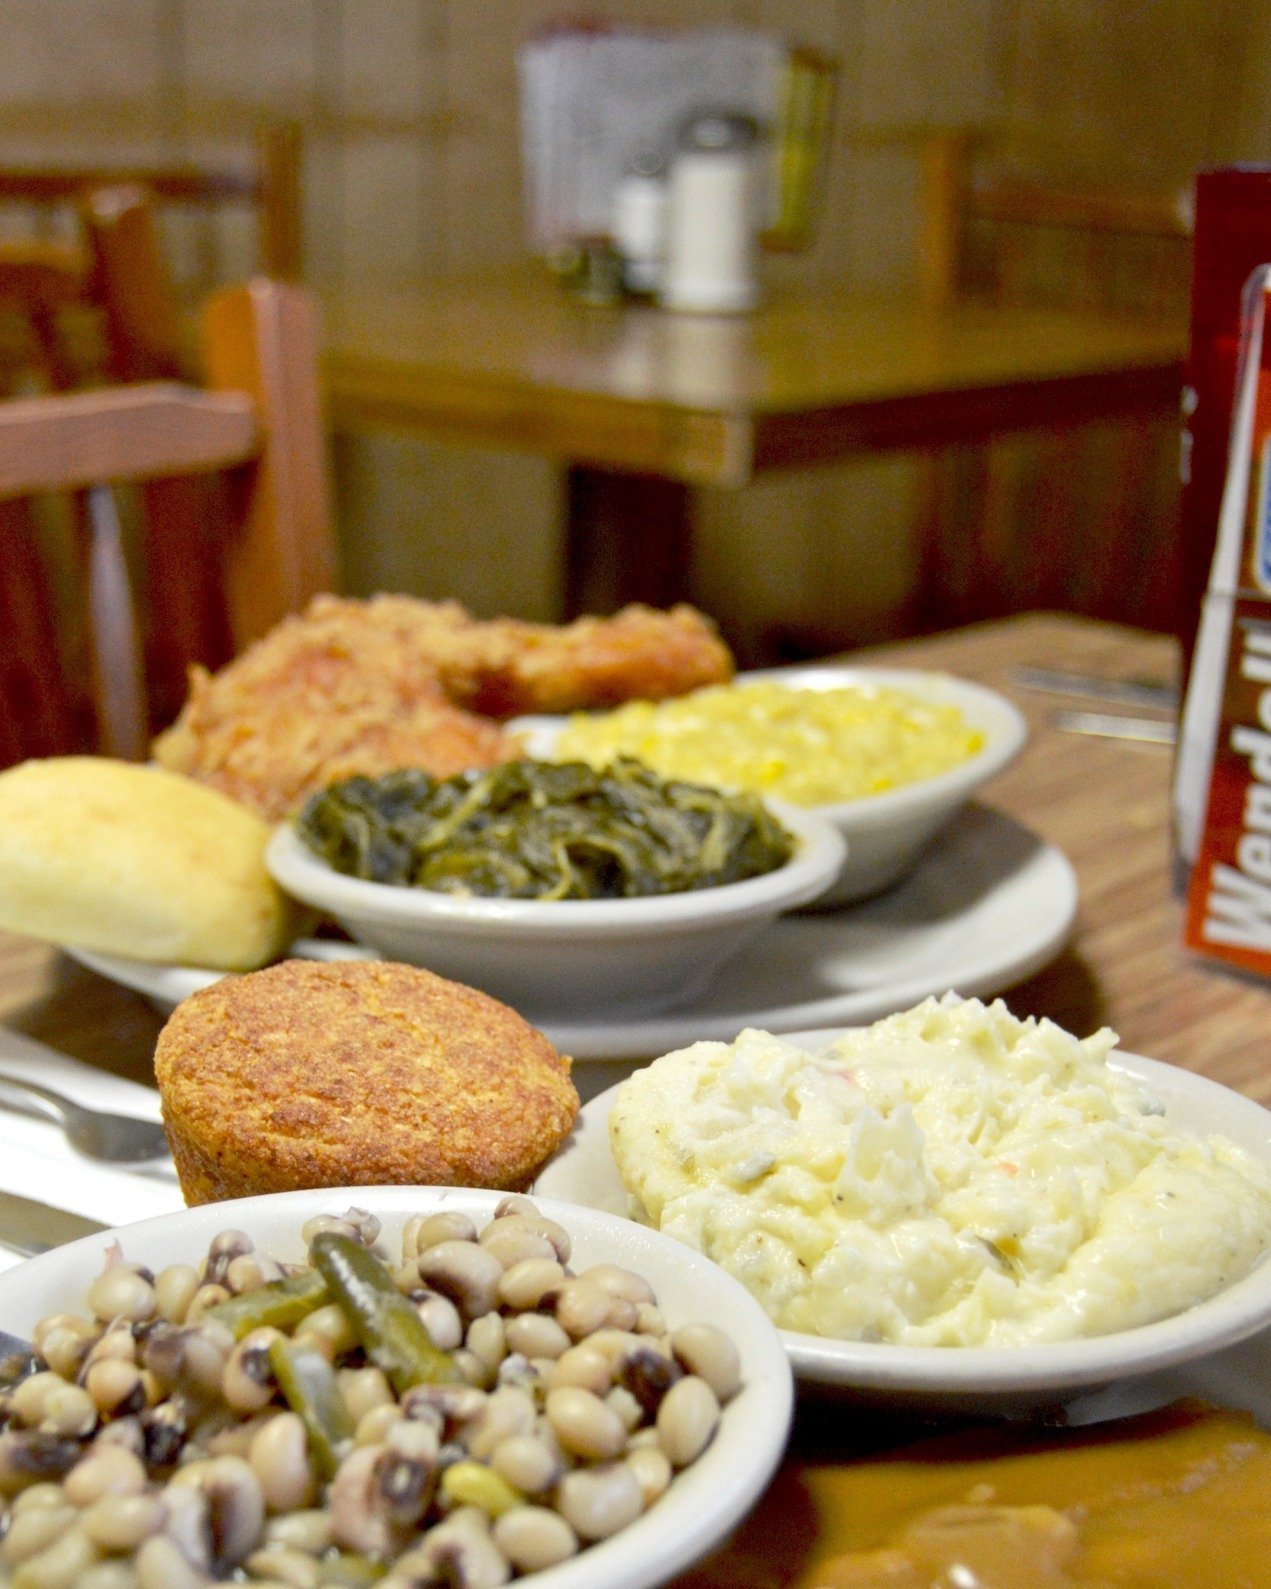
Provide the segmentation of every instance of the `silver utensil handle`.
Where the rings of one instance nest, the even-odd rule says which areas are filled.
[[[57,1094],[36,1083],[6,1074],[0,1074],[0,1101],[7,1094],[18,1095],[5,1105],[16,1112],[42,1119],[50,1119],[61,1126],[66,1123],[68,1112],[67,1102]]]

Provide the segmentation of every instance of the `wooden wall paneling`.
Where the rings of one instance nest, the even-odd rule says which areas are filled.
[[[337,90],[342,127],[343,258],[356,260],[358,272],[372,283],[399,284],[418,278],[422,269],[440,262],[441,221],[439,140],[443,135],[440,105],[442,82],[430,7],[425,0],[344,0],[341,12]]]
[[[336,438],[334,464],[341,519],[344,583],[350,594],[369,595],[381,590],[407,590],[433,599],[455,597],[483,616],[512,613],[547,622],[561,617],[563,474],[551,461],[518,455],[438,447],[386,432],[345,433]]]

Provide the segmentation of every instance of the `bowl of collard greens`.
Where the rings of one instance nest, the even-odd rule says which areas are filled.
[[[441,781],[412,770],[377,779],[352,778],[311,799],[293,823],[278,829],[266,854],[270,871],[287,893],[335,918],[353,936],[382,954],[485,989],[534,1017],[557,1018],[587,1010],[618,1014],[652,1011],[691,1001],[728,959],[783,911],[815,899],[837,875],[845,851],[841,835],[817,815],[785,805],[657,779],[636,762],[598,772],[582,765],[518,762]]]

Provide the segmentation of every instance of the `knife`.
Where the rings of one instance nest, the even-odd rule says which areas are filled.
[[[88,1235],[99,1234],[109,1228],[98,1221],[6,1191],[0,1191],[0,1245],[30,1256]]]

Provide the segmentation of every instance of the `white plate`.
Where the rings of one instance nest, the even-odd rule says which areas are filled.
[[[278,826],[265,850],[265,866],[282,889],[326,917],[334,917],[351,936],[388,959],[422,967],[500,998],[543,1027],[587,1018],[598,1007],[614,1018],[691,1007],[728,964],[784,912],[820,899],[842,867],[846,843],[833,824],[807,810],[772,800],[768,809],[794,840],[790,857],[771,870],[732,883],[635,898],[551,900],[490,898],[375,882],[343,874],[313,853],[292,825]]]
[[[569,1230],[580,1265],[615,1260],[648,1278],[669,1321],[722,1321],[739,1348],[744,1387],[726,1407],[718,1434],[698,1461],[678,1475],[665,1495],[642,1517],[608,1541],[597,1544],[570,1561],[534,1576],[535,1589],[643,1589],[666,1581],[721,1541],[761,1495],[784,1450],[792,1404],[791,1372],[777,1333],[762,1311],[737,1282],[679,1243],[608,1215],[539,1200],[542,1210]],[[504,1194],[463,1189],[354,1187],[349,1189],[297,1192],[210,1205],[152,1219],[69,1244],[0,1276],[0,1327],[28,1340],[38,1319],[57,1311],[83,1311],[86,1285],[100,1271],[106,1246],[117,1239],[125,1258],[156,1270],[175,1261],[197,1262],[216,1233],[230,1226],[248,1231],[261,1249],[285,1261],[304,1257],[299,1229],[308,1217],[357,1205],[380,1216],[391,1245],[410,1214],[446,1206],[485,1222]]]
[[[1242,1349],[1271,1364],[1271,1255],[1266,1255],[1249,1275],[1208,1301],[1161,1322],[1102,1336],[1035,1347],[987,1348],[938,1348],[837,1341],[795,1332],[781,1331],[798,1379],[880,1401],[918,1404],[931,1409],[1012,1414],[1088,1397],[1103,1417],[1138,1408],[1127,1401],[1128,1382],[1210,1355],[1263,1331],[1259,1344]],[[1179,1068],[1117,1051],[1111,1063],[1138,1078],[1191,1131],[1222,1134],[1271,1165],[1271,1110],[1216,1083]],[[617,1086],[588,1102],[569,1141],[538,1178],[534,1193],[618,1214],[627,1213],[628,1200],[609,1149],[608,1117]],[[1271,1374],[1253,1387],[1237,1402],[1271,1420]],[[813,1052],[828,1045],[842,1031],[789,1033],[790,1039]],[[1180,1393],[1174,1380],[1175,1388],[1139,1387],[1140,1405],[1150,1405]],[[1111,1385],[1117,1388],[1117,1398],[1091,1395]],[[1228,1390],[1241,1383],[1237,1374],[1228,1376]]]
[[[998,993],[1037,971],[1056,955],[1069,936],[1077,908],[1076,876],[1064,855],[1003,814],[973,803],[952,822],[905,882],[873,901],[836,912],[783,917],[736,956],[690,1009],[647,1018],[545,1024],[544,1029],[557,1047],[583,1061],[647,1058],[698,1039],[732,1040],[746,1025],[781,1032],[835,1024],[858,1024],[904,1008],[931,994],[953,989],[966,996]],[[218,972],[152,964],[67,949],[67,953],[96,972],[146,995],[165,1008],[218,979]],[[312,940],[296,945],[294,953],[334,958],[368,953],[352,945]]]

